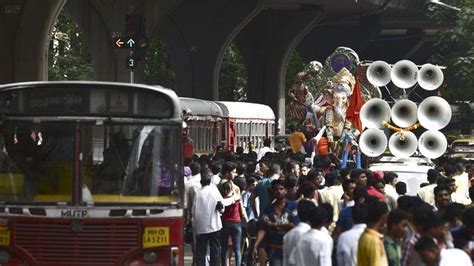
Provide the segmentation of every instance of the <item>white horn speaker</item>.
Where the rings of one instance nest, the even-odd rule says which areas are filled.
[[[415,134],[409,131],[404,131],[403,134],[403,139],[401,139],[400,131],[393,134],[392,135],[389,140],[389,144],[388,144],[390,152],[396,157],[405,158],[410,157],[416,151],[418,142],[417,141]]]
[[[444,78],[444,76],[442,70],[437,66],[430,64],[424,64],[421,68],[418,73],[418,82],[421,87],[426,90],[430,91],[434,90],[438,88],[442,85]]]
[[[369,128],[381,128],[383,120],[388,121],[390,118],[390,108],[389,104],[385,101],[381,99],[377,98],[371,99],[362,106],[360,113],[360,118],[363,126]]]
[[[391,116],[393,123],[394,123],[398,126],[403,128],[408,127],[416,123],[418,119],[417,118],[417,107],[415,103],[407,99],[403,99],[398,101],[393,105],[391,112]]]
[[[379,129],[373,128],[369,128],[362,133],[359,139],[359,143],[360,149],[364,154],[370,157],[376,157],[382,154],[385,150],[387,146],[387,139],[383,131]]]
[[[367,69],[366,75],[369,82],[373,85],[379,87],[387,85],[390,82],[391,78],[390,74],[391,72],[391,68],[389,64],[383,61],[374,61]]]
[[[404,89],[410,88],[410,87],[414,86],[417,82],[417,77],[418,67],[412,62],[408,60],[402,60],[398,62],[392,67],[391,75],[391,79],[394,84],[398,87]]]
[[[431,96],[422,101],[418,109],[418,119],[421,125],[425,128],[431,130],[439,130],[443,128],[448,125],[451,119],[452,113],[451,107],[447,101],[440,97],[436,96]]]
[[[419,151],[426,157],[431,159],[435,159],[443,155],[447,148],[447,140],[443,133],[439,131],[435,130],[428,130],[423,133],[419,138],[418,143]]]

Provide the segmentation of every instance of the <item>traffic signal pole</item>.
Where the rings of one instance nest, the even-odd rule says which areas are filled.
[[[132,67],[128,69],[130,69],[130,83],[134,83],[134,71]],[[129,52],[130,50],[130,57],[133,58],[133,50],[130,49]]]
[[[129,54],[126,58],[126,66],[130,72],[130,83],[134,83],[134,70],[137,66],[138,61],[143,59],[144,55],[144,50],[147,46],[147,42],[145,26],[145,20],[143,15],[137,14],[130,14],[125,17],[126,21],[125,25],[126,29],[125,35],[119,36],[114,36],[113,39],[114,47],[116,48],[129,49]]]

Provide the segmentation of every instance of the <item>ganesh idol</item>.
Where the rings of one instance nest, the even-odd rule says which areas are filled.
[[[317,123],[321,126],[326,126],[326,133],[329,143],[333,143],[339,140],[345,131],[351,130],[352,124],[348,121],[346,121],[346,113],[349,106],[349,98],[352,94],[355,83],[355,78],[346,68],[342,68],[335,76],[333,76],[324,89],[322,95],[313,103],[312,108],[313,112],[317,114],[318,119]]]

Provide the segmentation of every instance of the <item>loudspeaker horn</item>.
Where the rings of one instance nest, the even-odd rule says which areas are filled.
[[[373,85],[379,87],[387,85],[390,82],[391,78],[390,74],[391,72],[391,68],[389,64],[383,61],[374,61],[368,68],[366,74],[368,81]]]
[[[389,140],[389,149],[392,154],[396,157],[403,158],[407,158],[411,156],[416,151],[418,142],[416,137],[415,134],[409,131],[404,131],[403,134],[403,138],[401,137],[401,133],[397,132],[393,134],[392,135]]]
[[[410,88],[410,87],[414,86],[417,82],[417,77],[418,67],[412,62],[408,60],[402,60],[398,62],[392,67],[391,75],[391,79],[394,84],[398,87],[404,89]]]
[[[440,97],[436,96],[431,96],[422,101],[418,109],[418,119],[421,125],[425,128],[431,130],[439,130],[443,128],[448,125],[451,119],[452,113],[451,107],[447,101]]]
[[[423,133],[420,137],[418,141],[418,147],[420,152],[426,157],[431,159],[435,159],[443,155],[447,148],[447,140],[443,133],[439,131],[433,130],[428,130]]]
[[[359,144],[361,152],[370,157],[376,157],[382,154],[386,150],[387,144],[387,139],[383,131],[379,129],[373,128],[369,128],[364,131],[361,135],[359,139]]]
[[[393,105],[391,112],[391,116],[393,123],[394,123],[398,126],[403,128],[408,127],[416,123],[418,119],[417,118],[417,107],[415,103],[414,102],[407,99],[403,99],[398,101]]]
[[[442,85],[444,78],[444,76],[442,70],[437,66],[430,64],[424,64],[421,68],[418,73],[418,82],[420,86],[424,89],[428,91],[432,91],[438,88]]]
[[[360,118],[363,126],[369,128],[379,128],[383,125],[383,121],[388,121],[390,118],[390,108],[389,104],[385,101],[381,99],[377,98],[371,99],[362,106],[360,113]]]

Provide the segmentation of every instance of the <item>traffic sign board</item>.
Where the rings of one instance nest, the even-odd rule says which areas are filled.
[[[117,37],[113,39],[113,44],[115,48],[121,48],[130,49],[134,49],[136,45],[137,41],[132,38],[127,36],[123,36],[121,37]]]
[[[134,42],[133,38],[131,38],[127,40],[127,44],[130,48],[134,48],[135,44],[135,40]]]
[[[135,57],[133,56],[127,56],[126,61],[127,68],[132,69],[136,68],[137,64],[137,61]]]
[[[114,45],[119,48],[122,48],[124,45],[125,44],[122,37],[116,37],[118,38],[114,38]]]
[[[115,48],[136,49],[142,49],[147,47],[148,43],[147,39],[144,37],[138,38],[134,38],[127,36],[121,36],[123,37],[119,37],[113,38],[113,44]]]

